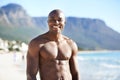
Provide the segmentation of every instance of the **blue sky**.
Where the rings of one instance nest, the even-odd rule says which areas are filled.
[[[47,16],[50,11],[54,9],[61,9],[64,13],[66,17],[71,16],[73,16],[83,18],[90,18],[95,19],[95,18],[103,20],[108,26],[120,33],[120,5],[119,7],[120,3],[120,0],[1,0],[0,3],[0,7],[9,3],[16,3],[21,5],[27,12],[30,16]]]

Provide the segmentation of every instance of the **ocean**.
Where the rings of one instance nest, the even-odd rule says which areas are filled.
[[[120,80],[120,51],[112,51],[108,52],[82,52],[84,53],[80,52],[79,52],[78,56],[79,68],[81,80]]]

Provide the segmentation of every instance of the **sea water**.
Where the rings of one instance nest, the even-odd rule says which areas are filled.
[[[86,52],[88,53],[82,52],[84,53],[80,52],[79,51],[78,57],[78,61],[80,74],[81,80],[120,80],[120,51],[111,51],[109,52]]]

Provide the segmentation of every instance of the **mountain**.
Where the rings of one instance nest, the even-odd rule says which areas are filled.
[[[96,19],[82,18],[68,17],[67,19],[67,23],[65,29],[64,34],[67,35],[76,41],[79,46],[82,46],[82,48],[87,49],[108,49],[113,50],[111,49],[115,50],[118,49],[119,51],[120,47],[119,43],[120,39],[120,34],[107,26],[104,21],[100,20],[101,19]]]
[[[34,24],[31,17],[29,16],[23,8],[23,7],[17,4],[12,3],[10,4],[9,4],[0,8],[0,22],[1,24],[5,24],[11,26],[34,26]]]
[[[28,41],[40,33],[42,33],[42,30],[39,28],[34,26],[37,26],[35,25],[33,20],[32,17],[29,16],[22,6],[19,5],[14,3],[10,3],[10,4],[3,6],[0,8],[0,37],[4,39],[11,40],[20,40],[28,43]]]
[[[72,17],[66,17],[66,23],[65,28],[63,32],[63,34],[71,38],[77,43],[78,47],[87,50],[97,50],[101,49],[116,50],[120,50],[120,44],[119,46],[120,37],[120,33],[117,32],[112,29],[108,26],[107,26],[103,20],[97,19],[86,18]],[[48,30],[47,21],[47,17],[30,17],[24,9],[23,7],[17,4],[12,4],[14,3],[10,4],[9,4],[0,8],[0,37],[5,39],[12,40],[18,40],[28,42],[33,38],[47,31]]]

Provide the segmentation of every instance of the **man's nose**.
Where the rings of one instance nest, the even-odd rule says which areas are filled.
[[[55,24],[59,24],[59,20],[58,22],[56,19]]]

